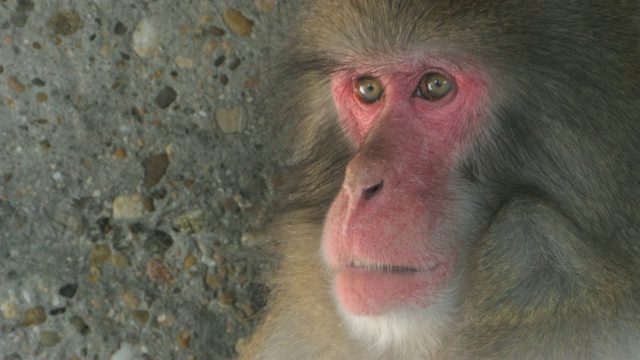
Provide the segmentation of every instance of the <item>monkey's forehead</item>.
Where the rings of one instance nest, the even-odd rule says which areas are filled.
[[[444,45],[444,40],[460,42],[482,38],[483,36],[503,31],[505,25],[502,19],[507,16],[513,18],[518,16],[512,7],[498,4],[480,5],[476,2],[459,1],[391,0],[320,0],[314,2],[304,14],[301,26],[304,38],[335,43],[341,42],[352,46],[357,45],[362,50],[372,50],[382,47],[386,49],[408,49],[415,46],[423,48],[425,44]]]
[[[316,0],[303,12],[299,26],[293,33],[298,49],[315,53],[320,56],[333,57],[328,60],[356,58],[361,61],[383,64],[398,56],[415,56],[417,51],[427,52],[440,58],[453,57],[459,62],[460,58],[481,59],[483,64],[507,65],[539,58],[551,58],[556,63],[573,61],[572,55],[587,51],[598,40],[615,41],[615,34],[637,32],[633,25],[598,21],[603,18],[626,18],[637,11],[629,1],[615,0],[603,5],[601,1],[589,0],[578,2],[533,1],[488,1],[466,0],[452,1],[430,0]],[[567,45],[574,48],[567,51]]]

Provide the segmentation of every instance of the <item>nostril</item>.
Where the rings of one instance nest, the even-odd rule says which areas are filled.
[[[384,183],[381,179],[381,181],[374,185],[370,187],[363,190],[363,192],[362,196],[364,200],[369,200],[375,196],[382,190],[383,184]]]

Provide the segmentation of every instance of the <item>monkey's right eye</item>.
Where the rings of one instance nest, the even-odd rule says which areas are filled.
[[[382,86],[379,81],[374,78],[368,77],[364,77],[359,79],[358,79],[355,85],[355,90],[359,96],[364,102],[371,103],[380,100],[384,91]]]

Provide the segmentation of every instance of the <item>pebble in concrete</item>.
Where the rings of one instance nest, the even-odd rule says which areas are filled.
[[[132,45],[136,53],[143,58],[155,55],[160,52],[160,36],[153,23],[148,19],[141,19],[136,26],[132,36]]]
[[[233,8],[228,8],[224,13],[223,17],[225,22],[234,33],[241,36],[247,36],[251,35],[253,26],[251,21],[244,16],[240,11]]]

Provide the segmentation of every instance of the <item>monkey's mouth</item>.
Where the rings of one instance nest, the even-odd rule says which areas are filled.
[[[435,259],[426,260],[426,264],[387,263],[374,261],[348,259],[336,271],[334,281],[336,296],[342,309],[349,313],[360,316],[376,316],[384,314],[394,308],[403,307],[409,304],[422,306],[429,303],[434,295],[440,279],[442,279],[447,268],[447,262],[440,262]]]
[[[427,267],[424,269],[420,269],[416,267],[399,265],[391,265],[379,263],[365,261],[359,260],[355,260],[349,262],[346,267],[348,269],[359,269],[368,271],[381,272],[393,274],[408,274],[420,272],[426,270],[430,271],[436,269],[439,264]]]

